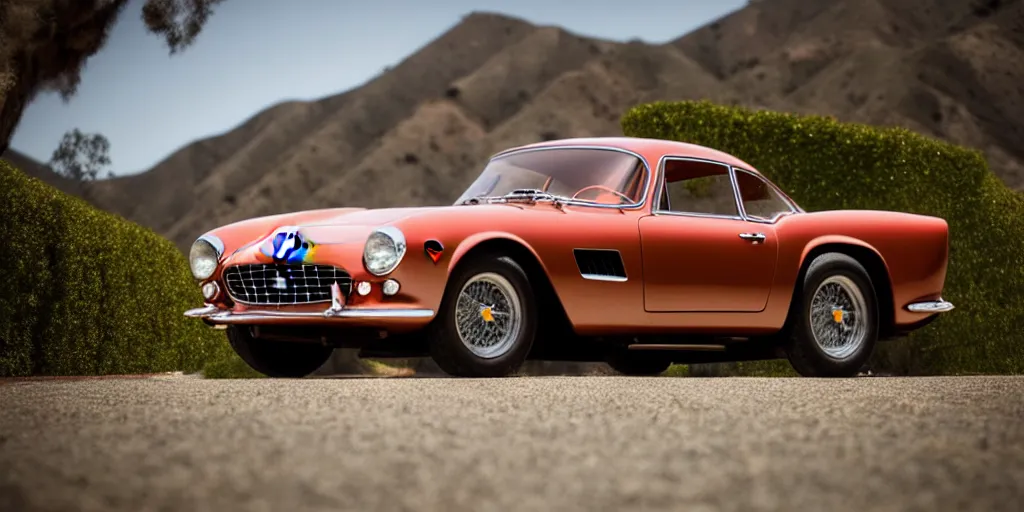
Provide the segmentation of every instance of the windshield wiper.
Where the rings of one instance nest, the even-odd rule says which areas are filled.
[[[556,204],[563,203],[570,200],[570,198],[552,194],[542,190],[536,189],[516,189],[511,191],[504,196],[502,196],[506,201],[509,200],[524,199],[532,202],[536,202],[542,200],[547,200]]]
[[[572,199],[562,196],[556,195],[537,189],[527,189],[515,189],[502,196],[476,196],[466,199],[459,203],[460,205],[487,203],[502,202],[514,202],[523,201],[528,202],[549,201],[558,206]]]

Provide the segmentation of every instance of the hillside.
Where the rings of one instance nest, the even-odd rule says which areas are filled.
[[[475,176],[489,155],[505,147],[551,138],[620,134],[619,117],[630,105],[651,100],[699,99],[805,113],[833,115],[840,120],[902,126],[984,151],[994,171],[1011,187],[1024,188],[1024,108],[1024,0],[762,0],[665,45],[600,41],[498,15],[476,12],[390,70],[351,91],[314,101],[282,103],[263,111],[227,133],[187,145],[145,173],[96,183],[92,200],[100,206],[154,228],[185,250],[197,235],[210,228],[247,217],[324,206],[382,206],[450,203]]]

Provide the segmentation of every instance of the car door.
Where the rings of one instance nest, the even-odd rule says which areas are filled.
[[[644,308],[650,312],[757,312],[765,309],[774,277],[778,246],[773,223],[746,221],[741,210],[732,169],[727,165],[712,161],[680,157],[664,159],[659,177],[661,181],[652,215],[641,218],[639,224],[644,274]]]

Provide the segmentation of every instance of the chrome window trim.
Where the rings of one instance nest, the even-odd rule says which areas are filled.
[[[787,198],[775,184],[762,175],[753,171],[739,167],[734,166],[730,166],[732,173],[736,198],[743,218],[747,221],[762,224],[775,224],[782,217],[795,213],[803,213],[802,209],[800,209]],[[770,188],[775,191],[778,196],[782,201],[790,210],[789,212],[781,212],[777,214],[771,219],[765,219],[753,218],[748,215],[742,203],[742,198],[736,176],[736,172],[743,172],[750,175],[766,184]]]
[[[603,208],[626,209],[632,210],[641,208],[645,206],[650,195],[650,184],[653,171],[647,159],[638,153],[621,147],[598,145],[554,145],[538,147],[516,148],[506,150],[495,154],[488,161],[488,165],[494,160],[524,153],[562,149],[575,150],[591,150],[612,151],[627,154],[635,157],[641,161],[646,171],[643,186],[643,196],[639,202],[631,204],[611,205],[599,203],[582,201],[577,199],[572,199],[565,201],[559,201],[561,204]]]
[[[696,157],[689,157],[673,155],[663,155],[659,161],[656,185],[654,193],[655,199],[651,211],[652,215],[670,215],[674,216],[736,220],[745,220],[742,211],[742,206],[739,200],[738,189],[733,170],[733,166],[716,160]],[[661,195],[666,187],[664,166],[668,160],[699,162],[719,165],[725,167],[729,176],[733,192],[734,204],[737,211],[737,215],[716,214],[695,212],[683,212],[660,209]],[[668,207],[671,208],[671,202]]]
[[[688,213],[684,212],[658,211],[653,213],[654,216],[671,216],[684,217],[705,218],[714,219],[731,220],[744,221],[746,220],[739,216],[735,216],[716,214]]]

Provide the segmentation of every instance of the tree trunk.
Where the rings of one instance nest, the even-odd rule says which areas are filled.
[[[4,154],[9,148],[12,137],[24,111],[31,99],[31,87],[25,86],[30,82],[19,77],[17,81],[4,96],[0,97],[2,104],[0,108],[0,155]]]
[[[0,154],[8,150],[12,137],[26,107],[43,87],[61,91],[69,96],[75,92],[83,64],[102,47],[112,26],[129,0],[35,2],[34,12],[23,9],[18,11],[23,17],[16,20],[9,19],[12,15],[4,0],[0,2],[0,30],[11,23],[19,25],[19,31],[27,35],[18,40],[9,40],[9,34],[1,34],[5,48],[0,54],[0,59],[9,59],[6,63],[0,62],[0,69],[6,68],[13,73],[15,82],[7,92],[0,97]]]

